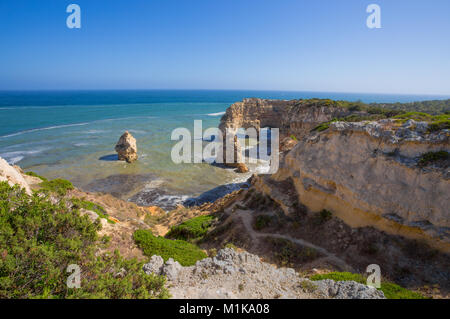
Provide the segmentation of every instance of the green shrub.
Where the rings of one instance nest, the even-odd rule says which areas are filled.
[[[269,226],[273,219],[273,217],[268,215],[260,215],[258,217],[257,215],[254,225],[254,227],[256,230],[260,230],[265,228]]]
[[[166,261],[170,258],[172,258],[184,266],[189,266],[194,265],[197,261],[207,257],[206,253],[196,246],[188,242],[181,240],[173,240],[162,237],[156,237],[148,230],[136,230],[133,236],[136,243],[143,251],[144,255],[150,257],[154,255],[159,255]]]
[[[446,160],[450,158],[450,154],[446,151],[439,151],[437,152],[429,152],[422,155],[419,160],[418,165],[421,166],[425,166],[437,161],[442,160]]]
[[[192,240],[199,239],[203,238],[206,234],[211,225],[211,224],[215,217],[211,215],[206,215],[202,216],[199,216],[188,220],[176,226],[171,227],[170,231],[166,234],[166,238],[169,238],[183,240]]]
[[[0,298],[168,298],[168,292],[164,287],[164,277],[146,275],[142,270],[143,263],[139,263],[135,260],[124,260],[119,253],[96,256],[98,247],[102,247],[104,239],[98,237],[97,232],[102,227],[98,221],[92,223],[87,216],[80,216],[78,209],[68,208],[61,202],[54,205],[46,196],[35,194],[30,196],[18,187],[11,187],[4,181],[0,185]],[[81,267],[81,289],[67,288],[67,266],[75,263]],[[117,276],[120,271],[123,276]]]
[[[331,122],[325,122],[327,123],[323,123],[319,125],[314,128],[313,128],[311,132],[317,131],[315,132],[321,132],[326,130],[329,129],[330,125]]]
[[[113,220],[109,219],[109,216],[106,211],[102,206],[86,200],[77,198],[72,198],[71,200],[74,207],[79,209],[82,208],[91,211],[95,212],[100,218],[106,219],[109,223],[114,224],[116,223]]]
[[[424,121],[428,123],[430,132],[436,131],[444,129],[450,129],[450,117],[448,114],[432,115],[427,113],[419,112],[408,112],[394,117],[401,122],[405,122],[410,119],[417,121]]]
[[[404,288],[396,284],[389,282],[382,281],[380,290],[385,294],[386,298],[391,299],[426,299],[423,295]],[[346,272],[333,272],[328,274],[321,274],[313,275],[310,279],[314,281],[329,279],[336,281],[354,281],[359,283],[366,284],[366,279],[363,275]]]
[[[332,218],[332,212],[329,211],[325,209],[323,209],[323,210],[315,214],[314,219],[314,223],[317,225],[321,225],[328,221]]]
[[[41,176],[34,172],[30,171],[31,172],[26,172],[26,175],[36,177],[42,180],[43,181],[47,181],[47,179],[45,177]]]
[[[225,248],[234,249],[232,250],[237,250],[238,247],[232,243],[230,243],[232,242],[228,243],[223,247]]]
[[[69,181],[62,179],[55,179],[50,181],[46,180],[45,180],[41,183],[39,185],[41,188],[41,190],[48,191],[54,193],[55,193],[61,196],[65,196],[68,190],[73,190],[74,188],[73,184]]]

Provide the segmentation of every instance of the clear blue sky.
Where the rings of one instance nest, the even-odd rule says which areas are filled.
[[[108,0],[0,0],[0,89],[247,89],[422,94],[450,94],[450,0],[312,0],[308,1],[296,0]],[[382,29],[367,29],[366,24],[366,6],[371,3],[380,4],[382,11]],[[66,7],[71,3],[79,4],[82,11],[82,28],[78,30],[66,28]]]

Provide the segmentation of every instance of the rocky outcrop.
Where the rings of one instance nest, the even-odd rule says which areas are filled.
[[[424,239],[433,246],[444,251],[450,251],[450,181],[450,172],[448,164],[429,166],[418,165],[421,156],[427,152],[450,151],[449,130],[432,131],[426,122],[400,121],[391,119],[355,122],[331,121],[337,118],[359,115],[366,117],[370,114],[341,107],[342,104],[327,100],[279,100],[245,99],[228,108],[219,126],[222,131],[253,127],[259,131],[263,127],[279,128],[282,153],[280,170],[272,176],[261,177],[254,180],[255,187],[275,199],[288,215],[290,210],[289,205],[278,199],[275,183],[292,178],[299,202],[312,211],[330,210],[352,227],[373,226],[381,230],[415,239]],[[320,130],[313,130],[321,125]]]
[[[382,120],[375,122],[360,122],[356,123],[338,122],[331,123],[328,129],[322,132],[307,134],[299,142],[286,156],[278,173],[266,178],[260,178],[255,181],[255,186],[267,194],[274,192],[270,182],[292,179],[299,201],[311,211],[318,212],[325,209],[330,211],[352,227],[372,226],[383,231],[408,238],[425,240],[428,244],[445,252],[450,252],[450,175],[449,166],[418,166],[421,155],[428,152],[450,151],[450,130],[441,130],[430,134],[427,130],[427,124],[411,121],[401,124],[393,120]],[[284,211],[289,214],[289,207]]]
[[[219,127],[223,133],[226,129],[230,129],[247,128],[254,127],[258,132],[262,128],[268,127],[273,128],[279,128],[280,132],[280,139],[290,135],[298,137],[307,134],[320,123],[329,121],[335,118],[345,116],[352,113],[348,109],[332,106],[320,101],[315,102],[310,100],[270,100],[254,98],[250,98],[233,104],[227,109],[225,114],[221,119]]]
[[[266,127],[279,129],[280,137],[281,141],[288,135],[301,136],[306,134],[320,123],[328,121],[336,117],[345,116],[352,113],[346,109],[329,105],[323,102],[307,100],[270,100],[254,98],[249,98],[231,105],[221,119],[219,128],[225,138],[227,130],[233,134],[236,134],[239,128],[247,129],[250,128],[255,128],[258,133],[258,138],[261,129]],[[240,152],[241,148],[239,141],[235,137],[234,150],[234,157],[235,161],[231,162],[226,160],[226,144],[223,151],[224,161],[226,166],[236,167],[235,163],[244,162]],[[296,141],[284,140],[282,151],[292,148]]]
[[[125,162],[131,163],[137,160],[138,159],[137,150],[136,140],[127,130],[120,138],[118,142],[115,147],[115,150],[118,154],[118,159],[122,161],[127,161]]]
[[[17,185],[25,190],[27,194],[31,195],[31,189],[29,185],[25,179],[19,171],[15,168],[7,163],[4,159],[0,158],[0,182],[5,181],[11,186]]]
[[[149,263],[145,264],[143,269],[148,274],[153,273],[161,275],[166,275],[169,282],[170,291],[173,297],[179,299],[206,299],[265,298],[287,298],[291,299],[300,298],[336,298],[359,299],[384,299],[383,292],[355,282],[336,282],[328,280],[314,282],[302,277],[293,268],[277,268],[260,260],[259,256],[244,252],[238,252],[233,249],[226,248],[219,251],[215,257],[199,260],[194,266],[183,267],[177,262],[170,259],[164,264],[162,258],[158,256],[153,256]]]

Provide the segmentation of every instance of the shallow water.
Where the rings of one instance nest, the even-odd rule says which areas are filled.
[[[205,163],[199,164],[174,164],[170,156],[172,146],[177,142],[170,139],[172,130],[178,127],[186,127],[192,131],[194,120],[203,120],[203,129],[218,126],[221,117],[229,105],[246,97],[278,98],[283,99],[321,97],[354,100],[360,99],[367,102],[385,102],[423,100],[431,97],[343,94],[296,92],[215,91],[62,91],[58,92],[0,92],[0,155],[10,163],[19,165],[27,171],[34,171],[48,178],[63,178],[71,180],[76,186],[86,190],[107,192],[142,205],[160,205],[169,209],[179,202],[195,203],[213,199],[239,187],[251,174],[236,174],[232,169],[225,169]],[[114,147],[119,137],[127,129],[137,139],[139,160],[132,164],[116,161]],[[262,170],[257,166],[251,166],[251,171]]]

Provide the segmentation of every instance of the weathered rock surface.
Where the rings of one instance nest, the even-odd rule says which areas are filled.
[[[280,150],[281,152],[285,152],[289,151],[293,148],[294,148],[297,143],[298,142],[290,137],[285,137],[280,143]]]
[[[291,268],[277,268],[267,263],[262,262],[258,256],[245,252],[238,252],[229,248],[218,251],[217,257],[200,260],[192,267],[182,267],[176,262],[168,260],[164,266],[160,268],[161,261],[160,257],[153,256],[149,263],[143,266],[146,273],[166,274],[169,282],[170,291],[173,297],[178,299],[193,298],[208,299],[261,298],[358,298],[384,298],[384,294],[379,291],[355,282],[335,282],[330,280],[314,282],[302,277]]]
[[[297,137],[302,136],[307,134],[320,123],[329,121],[337,117],[345,116],[351,113],[348,109],[324,106],[320,104],[314,106],[310,101],[300,100],[270,100],[254,98],[249,98],[239,102],[235,103],[228,108],[220,123],[219,127],[223,133],[228,129],[248,128],[253,127],[258,131],[263,127],[279,128],[280,132],[280,139],[291,134]]]
[[[245,99],[228,107],[219,127],[222,131],[253,127],[259,130],[264,127],[280,128],[281,151],[285,153],[281,158],[280,170],[272,176],[261,178],[255,185],[263,192],[269,195],[278,192],[268,180],[279,182],[289,178],[293,179],[299,202],[312,211],[330,210],[352,227],[373,226],[381,230],[415,239],[424,239],[434,247],[450,252],[450,170],[448,165],[421,167],[417,165],[420,157],[425,153],[445,150],[450,151],[450,130],[443,130],[430,132],[428,123],[409,120],[404,123],[389,119],[374,121],[350,122],[331,122],[323,132],[312,132],[319,124],[360,112],[334,106],[325,101],[297,100],[288,101],[255,99]],[[291,139],[292,134],[298,141]],[[286,205],[278,201],[281,206]]]
[[[115,147],[115,150],[118,154],[118,159],[122,161],[127,161],[125,162],[131,163],[137,160],[138,159],[137,150],[136,140],[127,130],[120,138],[118,142]]]
[[[22,175],[17,169],[10,165],[2,158],[0,158],[0,181],[4,181],[8,182],[8,184],[12,186],[17,185],[24,189],[25,189],[26,193],[31,194],[31,189],[25,179]]]
[[[235,135],[239,128],[247,129],[250,128],[255,128],[259,135],[260,129],[266,127],[275,128],[279,128],[280,140],[289,135],[301,136],[306,134],[320,123],[328,121],[336,117],[345,116],[351,113],[346,109],[334,107],[320,106],[316,106],[309,101],[299,100],[270,100],[254,98],[249,98],[239,102],[235,103],[228,108],[220,123],[219,128],[225,137],[227,130]],[[235,167],[237,162],[244,162],[241,153],[241,147],[239,141],[235,138],[234,148],[235,152],[235,162],[226,159],[226,145],[224,145],[223,155],[225,165]],[[284,151],[288,150],[294,146],[296,142],[286,140],[284,144]],[[281,150],[283,152],[283,145]]]
[[[354,281],[341,281],[337,282],[329,279],[327,280],[316,281],[317,289],[323,296],[336,299],[385,299],[384,293],[374,288],[371,288],[365,285],[363,285]]]
[[[326,208],[352,227],[372,226],[389,233],[426,241],[431,245],[446,252],[450,252],[450,191],[450,176],[449,167],[418,167],[418,161],[421,155],[427,152],[446,150],[450,151],[449,138],[450,134],[447,129],[427,134],[423,128],[427,124],[407,122],[403,126],[399,126],[391,120],[383,120],[376,122],[360,122],[356,123],[338,122],[331,123],[329,129],[319,133],[313,133],[303,137],[295,147],[286,155],[278,173],[255,182],[258,188],[268,194],[272,192],[269,180],[280,181],[292,178],[300,202],[315,213]],[[407,128],[413,124],[416,129]]]

